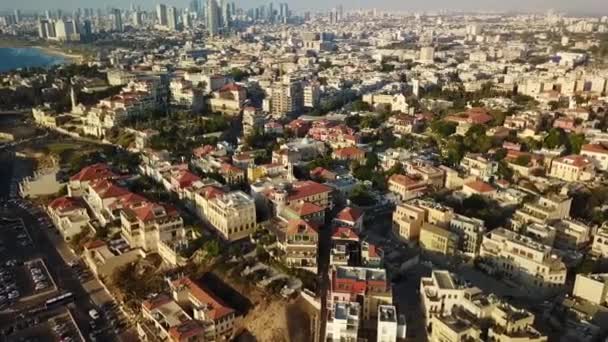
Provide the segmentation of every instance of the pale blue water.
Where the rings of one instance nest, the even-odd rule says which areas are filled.
[[[4,72],[19,68],[38,67],[48,67],[57,64],[65,63],[65,59],[59,56],[46,54],[43,50],[35,48],[0,48],[0,72]]]

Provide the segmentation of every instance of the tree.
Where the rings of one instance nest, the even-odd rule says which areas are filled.
[[[361,206],[370,206],[375,204],[375,200],[373,196],[369,192],[365,186],[361,185],[357,185],[353,190],[350,195],[349,200],[356,205]]]
[[[458,165],[464,156],[465,152],[465,145],[461,136],[454,136],[449,138],[446,145],[444,149],[444,155],[443,153],[444,158],[449,165],[454,166]]]
[[[221,247],[218,241],[216,240],[210,240],[206,242],[205,242],[203,246],[203,248],[207,255],[211,257],[212,258],[219,256],[221,252]]]
[[[451,135],[456,132],[456,130],[457,124],[453,122],[449,122],[442,120],[437,120],[432,123],[431,124],[431,129],[434,133],[439,135],[440,137],[445,138]]]
[[[250,76],[249,73],[238,68],[232,68],[230,72],[230,76],[237,82],[241,82],[244,79]]]
[[[545,138],[543,142],[543,146],[550,149],[554,149],[566,145],[567,141],[567,137],[563,129],[559,128],[552,128],[548,134]]]
[[[585,135],[583,134],[576,134],[572,133],[568,135],[568,152],[572,154],[579,154],[583,145],[586,143]]]
[[[523,155],[519,155],[513,162],[514,164],[527,167],[530,164],[531,158],[530,156],[526,154],[521,154]]]

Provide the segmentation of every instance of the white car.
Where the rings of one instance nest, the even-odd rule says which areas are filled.
[[[99,313],[96,309],[91,309],[89,312],[90,317],[95,320],[99,319],[100,318]]]

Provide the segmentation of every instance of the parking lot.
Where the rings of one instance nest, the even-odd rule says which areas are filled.
[[[4,329],[3,334],[9,341],[44,341],[77,342],[84,341],[82,336],[68,309],[64,308],[48,317],[37,318],[31,318],[25,317],[13,325]]]

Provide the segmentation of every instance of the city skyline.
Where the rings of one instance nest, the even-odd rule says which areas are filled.
[[[538,12],[552,9],[575,14],[585,14],[604,15],[608,14],[608,3],[602,0],[587,0],[574,3],[569,1],[559,0],[534,0],[530,1],[518,0],[506,2],[494,0],[487,1],[477,0],[461,0],[457,1],[439,0],[432,0],[428,1],[416,0],[404,3],[394,0],[385,0],[377,1],[363,0],[345,1],[335,0],[323,1],[317,0],[307,1],[305,6],[301,1],[290,0],[286,1],[293,10],[300,11],[328,10],[341,4],[347,9],[368,8],[377,8],[381,10],[420,11],[437,11],[441,10],[458,11],[529,11]],[[113,0],[108,0],[102,4],[92,0],[73,1],[69,0],[56,0],[41,2],[37,0],[22,0],[17,8],[13,2],[2,0],[0,4],[0,10],[10,10],[18,8],[26,11],[41,10],[52,8],[60,8],[69,9],[81,7],[109,7],[128,8],[132,4],[148,9],[152,9],[159,3],[180,7],[187,7],[190,0],[170,0],[164,1],[136,0],[128,2]],[[271,2],[263,0],[237,0],[237,6],[244,8],[256,7]]]

